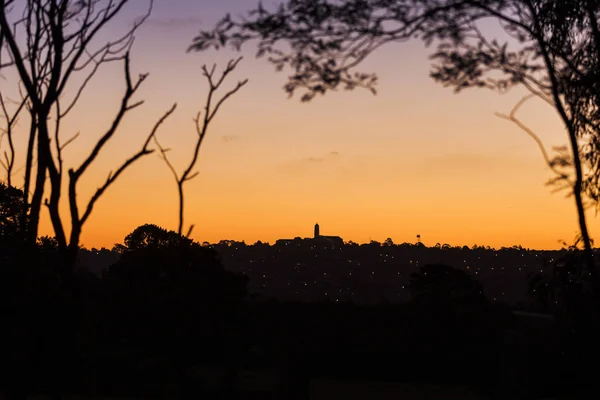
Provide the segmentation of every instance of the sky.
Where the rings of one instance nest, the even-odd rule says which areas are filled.
[[[390,238],[396,243],[415,242],[418,234],[424,244],[481,245],[496,247],[518,245],[538,249],[560,248],[562,241],[573,242],[577,229],[574,201],[562,192],[554,194],[545,182],[552,177],[534,141],[513,124],[494,116],[495,112],[508,113],[524,93],[517,90],[502,95],[481,89],[456,94],[429,79],[429,50],[420,42],[391,44],[378,50],[360,68],[380,76],[376,96],[365,90],[331,93],[305,104],[283,93],[286,71],[278,72],[264,59],[256,59],[251,42],[240,54],[232,51],[185,52],[200,29],[210,29],[227,11],[238,15],[255,4],[254,0],[156,0],[151,18],[138,30],[130,59],[133,73],[150,73],[135,98],[146,103],[127,114],[119,130],[81,181],[77,198],[82,208],[106,176],[141,146],[152,126],[174,102],[178,108],[157,133],[179,172],[189,160],[196,137],[193,117],[203,107],[208,88],[200,66],[216,63],[218,72],[231,58],[245,56],[224,87],[232,88],[238,80],[248,78],[250,82],[224,104],[208,131],[197,166],[198,176],[185,185],[185,225],[195,224],[192,236],[197,241],[244,240],[249,243],[312,235],[313,225],[318,222],[324,235],[337,235],[359,243]],[[112,247],[142,223],[153,223],[168,229],[177,229],[177,193],[174,179],[156,153],[137,161],[100,199],[84,228],[82,244],[87,247]],[[111,123],[124,91],[123,66],[112,62],[99,72],[63,126],[63,140],[80,131],[80,137],[64,151],[67,167],[76,167]],[[566,143],[566,135],[553,109],[538,100],[525,105],[519,115],[550,147]],[[101,36],[98,42],[113,38],[144,11],[145,0],[134,0]],[[588,218],[592,238],[600,226],[592,210]],[[41,222],[41,234],[53,234],[47,214]],[[66,197],[62,209],[66,226],[69,222]]]

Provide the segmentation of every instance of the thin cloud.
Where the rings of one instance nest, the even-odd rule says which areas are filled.
[[[318,163],[333,159],[339,157],[340,153],[336,151],[333,151],[324,156],[318,157],[310,157],[303,159],[303,161],[311,163],[318,162]]]
[[[237,135],[224,135],[226,136],[222,136],[221,139],[223,142],[228,143],[239,140],[241,138]]]
[[[336,151],[331,152],[321,156],[314,156],[293,160],[287,163],[278,166],[278,170],[285,173],[293,175],[301,175],[317,173],[322,173],[324,169],[329,170],[333,169],[341,171],[344,167],[340,165],[341,157],[340,153]]]

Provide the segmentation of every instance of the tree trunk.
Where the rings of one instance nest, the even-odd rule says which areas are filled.
[[[29,213],[27,233],[27,243],[30,245],[35,245],[37,239],[42,200],[44,193],[44,187],[46,179],[46,165],[47,161],[45,151],[44,153],[38,144],[37,153],[37,173],[35,181],[34,192],[31,200]],[[39,140],[39,131],[38,133],[38,142]]]
[[[597,280],[590,236],[588,231],[585,212],[585,208],[583,204],[582,188],[583,182],[583,173],[577,138],[574,132],[569,132],[569,136],[575,169],[575,183],[573,189],[576,205],[578,217],[578,222],[584,247],[584,256],[585,264],[590,275],[592,284],[592,290],[596,291],[600,289],[596,282]],[[585,269],[581,269],[581,274],[585,273]]]
[[[31,121],[26,158],[25,173],[23,191],[23,203],[25,206],[20,216],[19,227],[21,232],[23,233],[27,232],[28,225],[29,207],[30,206],[29,199],[29,194],[31,183],[31,177],[33,161],[33,154],[35,142],[35,136],[37,131],[35,114],[31,111],[30,115]]]

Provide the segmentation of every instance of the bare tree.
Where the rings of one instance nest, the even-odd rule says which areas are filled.
[[[153,151],[148,146],[160,126],[175,110],[175,104],[157,121],[140,150],[128,159],[112,173],[87,203],[81,216],[77,199],[77,185],[85,172],[116,133],[123,119],[128,112],[142,105],[144,101],[134,101],[133,97],[148,75],[144,73],[134,80],[130,70],[129,53],[136,31],[151,13],[153,0],[147,2],[147,11],[131,25],[125,33],[112,40],[98,45],[95,41],[130,1],[126,0],[56,1],[28,0],[19,3],[12,0],[0,0],[0,73],[10,70],[19,77],[19,92],[30,117],[30,124],[23,190],[25,203],[29,206],[27,232],[29,244],[36,241],[42,202],[47,207],[60,251],[67,257],[67,265],[72,265],[78,248],[82,229],[98,200],[111,184],[134,162]],[[123,62],[125,89],[119,108],[111,124],[94,146],[89,155],[79,167],[68,169],[68,197],[71,220],[70,235],[68,239],[59,210],[64,171],[63,151],[79,134],[65,140],[61,140],[61,124],[76,106],[81,96],[101,66],[113,62]],[[45,186],[49,179],[50,193],[44,202]],[[11,171],[15,160],[9,156],[7,165]],[[34,179],[34,157],[36,166]]]
[[[561,119],[567,133],[569,155],[559,154],[560,158],[572,167],[571,187],[577,211],[580,231],[589,269],[593,269],[592,246],[585,215],[584,195],[600,206],[600,120],[598,112],[600,100],[600,35],[597,20],[600,15],[600,3],[593,0],[556,1],[536,0],[412,0],[398,1],[376,0],[289,0],[270,11],[261,5],[251,10],[246,17],[236,19],[227,14],[213,30],[203,31],[195,38],[190,50],[216,49],[229,45],[238,50],[248,41],[258,40],[258,57],[265,56],[280,71],[287,65],[293,70],[284,88],[290,96],[298,89],[304,90],[301,101],[309,101],[316,95],[340,88],[366,87],[374,90],[376,75],[354,71],[374,50],[386,44],[420,38],[428,45],[437,44],[437,48],[430,58],[434,61],[431,77],[458,92],[467,88],[483,87],[502,92],[516,86],[523,87],[553,107]],[[479,25],[484,19],[496,21],[517,46],[483,33]]]
[[[213,120],[222,104],[246,84],[248,80],[239,81],[235,87],[227,92],[221,97],[217,99],[214,98],[216,92],[221,86],[229,74],[235,69],[242,58],[241,57],[235,60],[230,60],[220,77],[216,78],[215,73],[216,66],[214,63],[210,71],[204,64],[202,67],[202,73],[208,83],[208,93],[204,108],[204,115],[201,119],[202,112],[200,110],[194,119],[195,128],[198,135],[190,161],[180,175],[168,157],[167,152],[170,150],[161,146],[156,136],[154,136],[155,143],[159,149],[161,157],[166,164],[173,175],[177,185],[178,195],[178,234],[183,235],[184,217],[184,194],[183,187],[186,182],[191,180],[197,176],[199,172],[192,172],[198,160],[200,149],[208,129],[209,125]],[[191,224],[185,236],[189,237],[194,226],[195,225]]]
[[[0,106],[2,110],[3,116],[6,122],[6,127],[0,133],[0,148],[3,140],[6,137],[8,148],[9,149],[2,152],[3,159],[0,159],[2,166],[6,171],[6,183],[8,186],[12,186],[12,179],[15,163],[15,147],[14,143],[13,128],[17,123],[19,115],[24,107],[27,99],[22,100],[15,111],[11,114],[8,109],[3,95],[0,91]]]

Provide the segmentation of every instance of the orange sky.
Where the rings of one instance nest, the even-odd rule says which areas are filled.
[[[247,77],[251,82],[225,104],[209,130],[200,155],[199,176],[186,185],[186,224],[195,223],[193,239],[214,242],[222,239],[274,241],[279,238],[311,235],[314,222],[320,223],[321,233],[359,242],[391,238],[396,242],[414,242],[418,233],[425,244],[512,246],[517,243],[529,248],[558,248],[560,240],[572,241],[577,229],[573,199],[565,199],[563,193],[555,194],[544,184],[551,176],[534,142],[514,125],[494,116],[494,112],[509,112],[523,92],[500,95],[480,89],[457,94],[434,83],[428,76],[427,50],[419,42],[386,46],[364,63],[362,70],[378,72],[380,80],[377,97],[365,91],[332,93],[306,104],[296,98],[288,100],[282,89],[287,74],[277,73],[264,59],[255,60],[251,46],[228,85]],[[192,118],[203,104],[207,86],[199,71],[202,63],[225,65],[235,52],[184,53],[197,30],[209,27],[226,11],[240,11],[255,2],[212,0],[199,1],[158,0],[153,18],[138,33],[132,56],[132,71],[151,73],[136,97],[147,102],[129,114],[116,136],[82,180],[79,198],[82,205],[107,175],[140,146],[152,125],[173,102],[179,103],[177,111],[158,133],[163,144],[172,148],[171,158],[180,169],[186,163],[196,136]],[[87,247],[111,246],[140,224],[153,223],[174,230],[177,225],[177,195],[174,181],[158,155],[150,155],[133,166],[100,200],[84,229],[83,244]],[[80,130],[82,137],[66,150],[67,165],[77,165],[111,121],[123,91],[122,68],[115,63],[99,74],[64,127],[64,138]],[[539,101],[524,106],[520,115],[550,146],[566,143],[566,136],[552,109]],[[599,223],[592,211],[588,219],[592,235],[598,231]],[[41,234],[52,233],[45,215]],[[124,21],[136,12],[130,9],[123,17]],[[69,221],[65,201],[64,220]]]

